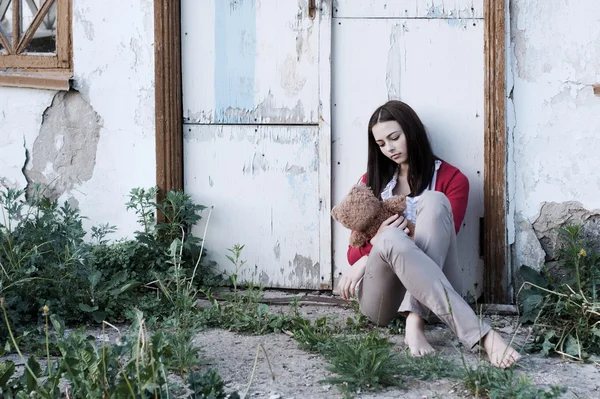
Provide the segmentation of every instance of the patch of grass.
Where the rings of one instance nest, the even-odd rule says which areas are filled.
[[[20,398],[31,397],[30,392],[36,392],[35,398],[51,399],[65,397],[90,398],[159,398],[180,397],[182,393],[193,392],[193,398],[226,398],[220,377],[213,370],[203,374],[195,372],[189,374],[187,382],[177,382],[168,378],[168,369],[178,369],[170,365],[181,365],[181,361],[177,357],[177,343],[167,334],[161,331],[149,334],[141,312],[136,312],[136,319],[129,332],[123,335],[115,345],[107,344],[97,345],[94,337],[89,337],[82,328],[67,335],[62,321],[53,315],[48,317],[49,308],[43,309],[46,320],[46,341],[47,355],[44,362],[39,362],[34,356],[25,359],[12,332],[4,303],[0,300],[2,315],[10,337],[9,342],[25,365],[25,370],[22,376],[15,375],[15,364],[11,361],[0,362],[0,393],[7,398],[15,397]],[[50,340],[61,351],[57,359],[51,359],[49,353]],[[50,338],[48,320],[53,323],[55,338]],[[0,347],[0,356],[3,356],[4,347]],[[230,397],[240,397],[234,394]]]
[[[370,322],[366,316],[361,312],[358,301],[353,299],[349,303],[354,312],[353,316],[347,318],[345,330],[350,333],[358,333],[372,331],[374,327]]]
[[[446,358],[436,354],[433,354],[420,357],[413,357],[407,352],[401,357],[402,363],[401,368],[403,377],[411,377],[415,379],[422,380],[455,379],[459,379],[463,377],[463,370],[454,363]]]
[[[404,334],[405,332],[406,323],[406,319],[404,316],[398,315],[389,323],[387,327],[389,335],[390,334],[396,335],[399,334]]]
[[[359,390],[376,390],[386,386],[398,386],[402,383],[401,375],[403,368],[402,361],[393,350],[394,345],[385,338],[379,337],[378,333],[375,331],[368,334],[354,337],[338,338],[330,340],[330,345],[324,353],[330,364],[327,369],[338,375],[324,380],[324,382],[341,385],[344,392],[355,392]]]
[[[241,399],[237,391],[227,395],[224,390],[224,383],[216,370],[212,369],[202,374],[198,373],[194,373],[189,376],[188,381],[189,387],[192,392],[191,399]]]
[[[105,238],[117,228],[106,224],[93,227],[91,233],[92,242],[86,242],[83,224],[84,216],[67,202],[61,206],[57,201],[44,196],[44,191],[37,184],[32,194],[27,196],[24,190],[0,190],[0,295],[6,299],[5,306],[18,331],[39,323],[39,311],[44,306],[49,306],[70,326],[109,320],[114,323],[131,320],[131,309],[136,307],[154,315],[167,316],[172,312],[166,301],[157,300],[152,282],[169,279],[172,269],[169,263],[170,247],[175,238],[181,241],[182,250],[178,261],[185,275],[196,273],[195,286],[212,281],[210,266],[206,261],[200,263],[203,248],[200,239],[191,235],[191,229],[200,218],[199,214],[205,207],[193,203],[190,197],[182,192],[172,191],[166,194],[164,202],[159,205],[156,201],[157,189],[132,189],[126,206],[137,214],[143,230],[136,232],[136,238],[111,243]],[[154,215],[158,212],[164,216],[164,221],[157,222]],[[0,325],[0,335],[6,331]]]
[[[540,351],[544,354],[557,353],[568,359],[580,361],[586,360],[593,356],[600,356],[600,300],[599,296],[600,282],[600,255],[585,249],[586,243],[581,237],[581,226],[569,226],[563,229],[558,229],[559,235],[563,242],[560,258],[564,276],[560,276],[553,270],[546,269],[541,273],[525,266],[521,267],[521,274],[525,282],[519,293],[519,301],[521,313],[521,323],[534,322],[534,339],[528,350]]]
[[[297,325],[293,333],[293,337],[297,342],[300,349],[311,352],[325,354],[332,350],[332,342],[339,330],[328,323],[328,319],[326,317],[322,317],[311,323],[307,320],[303,325]]]
[[[480,363],[475,367],[468,366],[465,361],[464,366],[464,374],[463,381],[466,386],[476,398],[505,399],[549,399],[560,398],[566,389],[562,387],[554,386],[548,389],[543,389],[533,385],[528,377],[516,374],[514,368],[505,370]]]
[[[236,245],[232,248],[228,249],[229,253],[228,258],[234,266],[235,270],[231,277],[231,281],[233,285],[233,294],[225,297],[226,301],[220,301],[215,298],[210,289],[202,291],[211,303],[210,307],[202,311],[199,316],[204,327],[217,327],[232,331],[260,335],[272,332],[292,331],[305,324],[305,320],[300,317],[296,302],[292,303],[291,311],[286,314],[275,314],[271,312],[269,306],[259,301],[263,295],[263,287],[257,287],[250,281],[242,294],[238,285],[238,274],[245,263],[241,258],[244,245]]]
[[[245,294],[243,295],[238,292],[236,297],[231,297],[226,301],[219,301],[212,294],[210,290],[205,290],[204,293],[211,303],[210,307],[200,312],[199,317],[203,326],[221,328],[230,331],[259,335],[275,332],[292,331],[296,329],[296,325],[301,325],[305,322],[298,314],[294,306],[289,313],[283,314],[275,314],[271,312],[269,306],[258,301],[262,294],[262,289],[249,284]]]

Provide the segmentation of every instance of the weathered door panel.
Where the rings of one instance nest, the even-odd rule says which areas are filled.
[[[479,19],[334,19],[333,30],[332,118],[333,122],[332,138],[333,192],[332,203],[336,205],[366,170],[367,128],[368,119],[375,108],[389,99],[400,99],[410,104],[423,120],[437,155],[458,167],[466,174],[470,182],[469,206],[458,241],[462,273],[451,278],[454,287],[465,296],[480,293],[483,265],[478,252],[479,218],[483,216],[483,85],[484,81],[483,36],[483,21]],[[333,228],[335,276],[347,266],[346,253],[349,232],[335,222]]]
[[[319,124],[319,37],[321,20],[318,13],[314,19],[309,16],[309,0],[287,1],[227,0],[182,0],[183,95],[184,123],[213,124]]]
[[[226,249],[238,243],[245,245],[242,257],[248,262],[239,274],[240,281],[253,281],[268,287],[330,289],[332,282],[330,203],[331,189],[330,71],[331,29],[331,0],[317,0],[314,10],[309,10],[309,0],[280,1],[270,0],[182,0],[182,50],[184,109],[184,188],[199,203],[215,206],[208,229],[206,244],[219,269],[231,271]],[[205,218],[194,232],[203,234]]]
[[[207,204],[214,205],[205,245],[211,249],[211,258],[219,261],[219,270],[232,271],[232,265],[225,259],[226,249],[236,244],[244,244],[243,259],[248,261],[239,274],[240,280],[251,281],[272,287],[319,289],[321,281],[320,254],[319,250],[321,207],[319,195],[319,128],[315,126],[273,127],[260,125],[249,130],[246,126],[224,125],[186,126],[184,135],[185,185],[187,193]]]
[[[451,18],[483,18],[483,0],[364,0],[360,1],[356,0],[337,0],[335,3],[333,16],[336,18],[432,18],[436,19]]]

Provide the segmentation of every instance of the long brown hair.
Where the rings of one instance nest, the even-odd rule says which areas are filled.
[[[379,198],[385,186],[393,177],[398,165],[382,153],[374,138],[372,131],[373,126],[380,122],[395,121],[399,123],[405,135],[407,146],[409,170],[408,179],[410,190],[410,196],[418,195],[428,187],[433,177],[436,157],[433,152],[424,127],[416,112],[406,103],[399,101],[390,101],[377,108],[369,120],[368,129],[368,159],[366,184],[371,187],[375,195]]]

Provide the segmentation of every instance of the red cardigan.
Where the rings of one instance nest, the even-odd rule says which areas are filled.
[[[467,177],[457,168],[443,161],[437,172],[436,184],[434,189],[445,194],[449,200],[451,205],[455,226],[456,233],[458,233],[465,215],[468,201],[469,187],[469,183]],[[355,247],[349,246],[347,256],[349,264],[352,265],[362,257],[370,253],[372,246],[368,241],[363,247]],[[361,180],[362,184],[366,182],[366,173]]]

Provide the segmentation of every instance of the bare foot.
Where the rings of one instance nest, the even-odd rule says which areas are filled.
[[[416,357],[420,357],[434,352],[434,348],[430,345],[425,336],[424,331],[424,326],[425,322],[417,313],[409,313],[406,322],[406,326],[405,343],[410,349],[412,356]]]
[[[521,356],[517,351],[506,343],[499,333],[494,330],[492,330],[484,336],[482,340],[482,344],[488,355],[491,365],[504,369],[509,367],[515,363]]]

